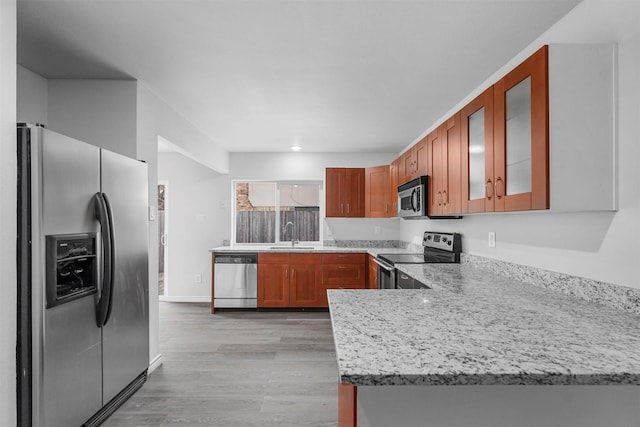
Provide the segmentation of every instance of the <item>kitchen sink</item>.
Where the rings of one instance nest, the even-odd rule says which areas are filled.
[[[315,247],[307,246],[293,246],[295,247],[287,246],[273,246],[268,249],[283,250],[311,250],[315,249]]]

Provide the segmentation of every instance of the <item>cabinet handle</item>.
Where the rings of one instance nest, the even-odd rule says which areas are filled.
[[[388,202],[386,202],[385,205],[385,213],[388,213]]]
[[[438,206],[442,206],[442,192],[439,191],[437,194],[437,196]]]
[[[491,179],[488,179],[486,183],[485,188],[486,197],[489,201],[490,200],[493,198],[494,194],[494,190],[493,185]]]
[[[503,181],[501,177],[496,178],[495,189],[495,194],[497,199],[501,199],[503,197],[504,193],[504,185]]]
[[[295,277],[295,269],[292,268],[291,271],[291,278],[294,279]]]
[[[288,279],[288,271],[290,270],[286,269],[285,272],[285,279]]]
[[[344,212],[344,204],[341,203],[341,214],[345,213]]]
[[[445,189],[442,194],[443,194],[443,205],[447,205],[448,203],[448,197],[447,192]]]
[[[342,266],[338,266],[338,269],[343,270],[345,270],[349,268],[350,267]]]
[[[347,203],[347,213],[350,213],[350,205],[351,204]]]

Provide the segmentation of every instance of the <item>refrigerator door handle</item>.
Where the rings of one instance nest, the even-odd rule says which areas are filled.
[[[114,272],[114,243],[112,218],[108,201],[104,193],[96,193],[95,197],[96,217],[102,229],[102,242],[104,255],[103,270],[103,281],[100,296],[96,308],[96,319],[98,327],[101,327],[107,323],[111,310],[111,306]]]

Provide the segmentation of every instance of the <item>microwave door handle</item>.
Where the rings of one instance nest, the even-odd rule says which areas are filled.
[[[414,198],[418,199],[417,198],[417,189],[414,188],[411,194],[410,199],[411,208],[413,212],[416,212],[417,208],[416,209],[416,205],[414,202]]]

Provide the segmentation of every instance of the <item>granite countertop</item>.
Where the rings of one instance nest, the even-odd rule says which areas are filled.
[[[401,271],[434,288],[421,290],[328,290],[340,380],[359,386],[392,385],[488,385],[625,384],[640,385],[640,316],[592,303],[554,291],[522,283],[498,274],[459,264],[397,265]]]
[[[213,248],[208,251],[215,253],[251,252],[268,253],[343,253],[347,252],[360,253],[367,253],[375,256],[382,253],[388,254],[411,253],[420,253],[407,248],[387,247],[343,247],[324,245],[313,246],[312,249],[294,249],[290,250],[284,249],[272,249],[271,247],[276,245],[235,245],[233,246],[222,246]],[[305,247],[311,245],[305,245],[301,244],[297,246]],[[287,247],[285,244],[279,246]]]

